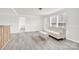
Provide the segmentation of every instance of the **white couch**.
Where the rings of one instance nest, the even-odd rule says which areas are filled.
[[[57,39],[64,39],[66,36],[65,29],[61,28],[51,27],[53,28],[50,28],[46,30],[45,30],[48,34],[49,35]]]

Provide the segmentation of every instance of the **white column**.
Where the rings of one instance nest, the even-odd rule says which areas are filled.
[[[25,28],[26,27],[26,23],[24,22],[26,22],[26,18],[24,17],[19,17],[19,31],[21,31],[21,28]]]
[[[59,21],[59,17],[57,15],[57,17],[56,21],[57,19],[56,23],[56,27],[60,26],[58,25]]]
[[[52,17],[50,17],[50,27],[52,27]]]

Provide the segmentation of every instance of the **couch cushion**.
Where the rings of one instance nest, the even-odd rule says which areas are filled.
[[[45,30],[45,31],[49,33],[47,34],[50,35],[58,39],[63,38],[65,38],[65,30],[66,29],[62,28],[53,27]]]

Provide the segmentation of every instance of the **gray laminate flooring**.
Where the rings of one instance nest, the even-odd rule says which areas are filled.
[[[5,50],[78,50],[79,48],[79,44],[72,41],[65,39],[67,40],[64,40],[58,41],[54,39],[49,37],[46,41],[45,38],[42,38],[40,37],[38,32],[24,32],[26,33],[22,33],[12,34],[10,40],[7,45],[2,49]]]

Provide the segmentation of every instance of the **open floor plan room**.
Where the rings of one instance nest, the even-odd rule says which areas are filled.
[[[78,37],[79,33],[79,9],[77,8],[0,8],[0,50],[79,50],[79,35]]]

